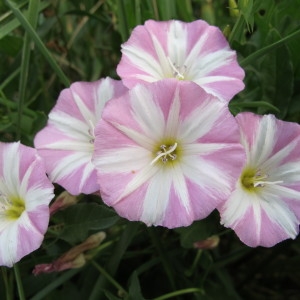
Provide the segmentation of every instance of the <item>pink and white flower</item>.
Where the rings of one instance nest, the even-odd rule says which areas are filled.
[[[230,101],[232,97],[244,88],[243,80],[244,76],[244,72],[237,62],[236,52],[230,49],[229,45],[221,31],[216,26],[211,26],[204,21],[200,20],[189,23],[176,20],[158,22],[160,21],[147,20],[144,25],[137,26],[133,31],[128,41],[122,45],[122,55],[121,60],[117,68],[117,73],[122,79],[125,85],[131,88],[137,83],[150,82],[154,82],[166,78],[176,78],[179,80],[186,80],[195,82],[202,87],[205,91],[214,95],[223,100]]]
[[[45,169],[42,160],[39,158],[35,149],[16,143],[0,143],[0,265],[10,267],[15,263],[28,254],[40,247],[47,229],[49,220],[49,204],[54,195],[53,192],[54,187],[46,176]]]
[[[114,80],[110,78],[106,78],[93,82],[78,82],[74,83],[68,88],[63,90],[60,94],[57,103],[50,113],[47,126],[38,133],[35,138],[34,143],[40,155],[45,161],[46,169],[51,181],[59,184],[65,188],[68,192],[74,195],[82,193],[88,194],[98,191],[98,186],[96,179],[96,172],[91,160],[94,149],[94,128],[101,115],[104,104],[111,98],[120,95],[127,90],[120,81]]]
[[[237,125],[235,120],[228,110],[227,105],[206,92],[194,83],[178,81],[174,79],[167,79],[155,83],[144,85],[138,85],[120,97],[110,100],[104,108],[102,117],[95,130],[95,143],[94,162],[97,170],[101,196],[106,204],[113,207],[119,215],[133,221],[141,220],[148,225],[160,225],[170,228],[190,225],[194,220],[203,218],[210,214],[218,205],[228,197],[240,173],[244,160],[244,151],[239,142],[239,134]]]
[[[252,113],[240,113],[236,118],[240,126],[241,142],[246,149],[247,160],[235,189],[229,199],[219,208],[221,215],[221,223],[234,230],[243,243],[252,247],[261,246],[270,247],[283,240],[296,237],[299,231],[300,213],[300,126],[294,123],[278,120],[272,115],[259,116]]]

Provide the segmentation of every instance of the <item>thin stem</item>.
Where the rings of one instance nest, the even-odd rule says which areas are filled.
[[[203,249],[200,249],[198,250],[192,265],[190,269],[185,272],[185,273],[187,276],[191,276],[194,273],[200,258],[203,251],[201,250]]]
[[[159,297],[152,299],[155,300],[163,300],[175,297],[180,295],[192,293],[197,293],[204,294],[204,291],[202,289],[196,288],[190,288],[186,289],[180,290],[173,292],[169,293]]]
[[[8,278],[7,273],[7,268],[5,267],[1,267],[2,278],[3,278],[6,294],[6,300],[13,300],[12,294],[11,293],[11,289]]]
[[[121,294],[125,296],[129,294],[128,293],[113,277],[102,267],[93,260],[91,260],[91,262],[95,267],[110,283],[117,288],[117,290],[121,292]]]
[[[148,228],[148,231],[153,243],[157,250],[159,254],[162,264],[167,275],[171,286],[172,290],[176,290],[175,282],[173,276],[174,273],[171,267],[171,265],[165,253],[166,253],[165,249],[164,249],[162,244],[155,231],[155,228]]]
[[[22,282],[20,274],[19,268],[17,264],[14,264],[14,269],[15,277],[17,285],[19,297],[20,300],[24,300],[26,299],[25,296]]]

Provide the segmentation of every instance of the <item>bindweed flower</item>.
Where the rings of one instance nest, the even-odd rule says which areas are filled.
[[[97,169],[98,179],[102,198],[107,205],[113,206],[119,215],[133,221],[142,221],[148,225],[160,225],[170,228],[190,225],[194,220],[204,218],[209,214],[223,201],[228,197],[238,177],[244,162],[244,151],[240,145],[238,128],[235,120],[228,110],[227,105],[207,93],[197,85],[191,82],[183,82],[172,79],[165,80],[146,85],[138,85],[120,97],[110,100],[104,108],[102,117],[95,129],[95,143],[94,162]]]
[[[16,143],[0,143],[0,265],[10,267],[15,263],[28,254],[40,247],[47,229],[49,220],[49,204],[54,195],[53,192],[53,186],[46,176],[45,169],[42,160],[38,157],[35,149]]]
[[[128,41],[122,45],[122,55],[121,60],[117,68],[117,73],[122,79],[125,85],[131,88],[137,83],[150,82],[154,82],[166,78],[175,78],[195,82],[207,92],[212,94],[223,100],[230,101],[232,97],[244,88],[243,80],[244,76],[244,72],[237,62],[236,52],[230,49],[229,45],[221,31],[216,26],[211,26],[204,21],[198,20],[190,23],[186,23],[176,20],[159,22],[159,21],[147,20],[143,26],[137,26],[133,31]]]
[[[126,89],[121,82],[108,78],[93,82],[78,82],[74,83],[68,88],[62,91],[53,110],[50,112],[47,126],[38,133],[35,138],[34,143],[40,155],[45,161],[46,169],[51,181],[59,184],[65,188],[68,192],[74,195],[82,193],[90,194],[98,190],[98,186],[96,180],[96,172],[91,162],[92,154],[94,150],[94,128],[96,123],[100,118],[104,104],[111,98],[122,94]]]
[[[240,113],[236,118],[240,126],[241,142],[246,149],[247,160],[234,191],[227,201],[219,208],[221,215],[221,223],[234,230],[243,243],[252,247],[261,246],[270,247],[283,240],[296,237],[299,231],[300,211],[300,155],[299,151],[300,143],[300,126],[294,123],[278,120],[272,115],[261,116],[250,113]]]

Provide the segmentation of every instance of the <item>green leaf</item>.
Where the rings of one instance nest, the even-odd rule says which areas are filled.
[[[130,279],[129,294],[128,300],[143,300],[146,299],[142,296],[141,289],[139,281],[137,274],[137,272],[134,272]]]
[[[287,114],[289,103],[293,94],[294,78],[293,68],[291,60],[289,51],[286,45],[282,45],[282,47],[278,48],[267,56],[264,59],[261,65],[261,76],[263,95],[263,99],[271,103],[275,106],[280,110],[279,116],[282,118]],[[272,29],[268,36],[267,42],[272,43],[280,40],[280,36],[278,32],[274,29]]]
[[[0,53],[6,54],[12,56],[16,56],[17,54],[20,50],[22,46],[23,41],[22,40],[20,37],[12,36],[7,36],[1,39],[0,40]]]
[[[55,216],[56,221],[64,224],[63,229],[59,237],[73,244],[82,241],[88,237],[90,230],[96,231],[95,230],[99,231],[107,228],[115,224],[119,219],[115,212],[105,206],[94,203],[80,203],[70,207],[63,211],[57,213]]]

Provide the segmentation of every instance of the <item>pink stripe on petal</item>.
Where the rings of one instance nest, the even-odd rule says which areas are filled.
[[[256,228],[253,224],[255,223],[255,219],[254,215],[253,210],[248,210],[244,216],[240,220],[233,228],[236,233],[243,243],[251,247],[263,246],[266,247],[271,247],[280,242],[286,239],[291,238],[295,238],[295,236],[291,236],[286,233],[279,225],[271,221],[264,211],[261,211],[261,225],[258,232]],[[295,223],[295,231],[299,232],[298,231],[298,227]],[[245,224],[249,224],[249,226],[245,226]]]
[[[30,211],[27,212],[28,218],[29,218],[32,225],[40,234],[44,235],[47,230],[48,226],[49,218],[49,206],[47,205],[38,205],[34,210]]]

